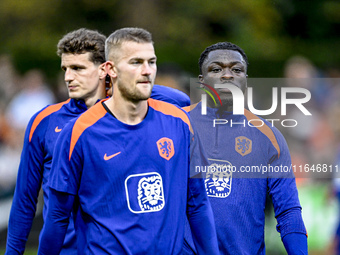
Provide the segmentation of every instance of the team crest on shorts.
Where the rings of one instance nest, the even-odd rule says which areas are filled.
[[[240,155],[244,156],[250,153],[251,153],[252,149],[252,141],[246,137],[242,136],[240,136],[235,138],[235,149]]]
[[[159,211],[163,209],[165,203],[162,178],[161,175],[155,172],[151,172],[149,173],[137,174],[128,176],[125,181],[125,187],[128,206],[129,210],[134,213],[146,213]]]
[[[205,186],[208,197],[224,198],[228,197],[231,191],[232,183],[232,167],[231,163],[227,161],[210,159],[208,160],[213,161],[211,160],[216,161],[210,165],[208,169],[210,170],[206,173],[205,182]]]
[[[174,149],[173,141],[169,138],[163,137],[157,141],[157,146],[159,153],[160,156],[167,160],[170,160],[173,156],[175,152]]]

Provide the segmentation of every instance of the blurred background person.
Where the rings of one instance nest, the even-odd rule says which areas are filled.
[[[47,105],[51,104],[55,102],[54,95],[49,87],[46,83],[42,71],[35,69],[27,72],[21,79],[20,84],[21,90],[17,93],[15,95],[9,104],[6,111],[6,117],[9,123],[15,128],[19,130],[25,130],[26,127],[31,117],[38,111]]]

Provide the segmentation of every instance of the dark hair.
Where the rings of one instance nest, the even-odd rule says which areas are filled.
[[[63,53],[80,54],[87,53],[87,52],[91,53],[90,60],[94,63],[100,64],[105,62],[105,44],[106,36],[96,31],[83,28],[70,32],[63,37],[58,43],[57,48],[57,53],[60,58]]]
[[[130,41],[140,43],[153,43],[151,33],[146,30],[145,29],[132,27],[133,28],[127,27],[129,28],[122,28],[115,31],[107,38],[105,48],[106,59],[109,60],[110,58],[112,59],[116,52],[118,47],[120,47],[123,42]]]
[[[202,67],[203,63],[211,51],[220,50],[231,50],[238,51],[242,56],[248,67],[249,64],[248,59],[244,51],[238,46],[229,42],[220,42],[209,46],[201,53],[198,64],[199,64],[199,70],[201,75],[202,73]]]

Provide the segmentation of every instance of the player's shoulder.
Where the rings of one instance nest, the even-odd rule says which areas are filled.
[[[274,133],[278,135],[282,135],[280,131],[275,127],[274,122],[270,122],[267,120],[261,117],[256,115],[249,111],[250,110],[245,109],[245,111],[244,115],[248,122],[248,124],[253,126],[254,127],[260,129],[258,128],[262,127],[265,129],[267,129]]]
[[[274,124],[252,113],[248,110],[245,109],[245,113],[244,115],[248,122],[249,123],[247,124],[252,126],[247,130],[253,130],[251,131],[260,133],[258,137],[266,137],[268,142],[272,144],[272,145],[278,152],[279,155],[280,153],[282,148],[286,143],[284,138],[282,134],[274,125]]]
[[[69,152],[69,159],[71,159],[72,154],[76,144],[81,137],[84,137],[83,134],[86,134],[85,130],[89,130],[91,126],[92,126],[103,117],[107,112],[102,103],[102,102],[107,100],[108,99],[104,99],[100,101],[76,118],[70,121],[65,127],[62,132],[64,132],[64,136],[68,138],[70,143]],[[89,137],[85,135],[85,136],[84,140],[88,138]]]
[[[156,111],[161,113],[165,115],[172,116],[172,117],[181,119],[184,122],[190,126],[190,121],[188,113],[183,110],[176,105],[166,102],[163,101],[150,98],[148,100],[149,107],[150,107]]]
[[[73,121],[73,125],[74,125],[73,129],[77,129],[91,126],[104,116],[107,112],[104,107],[102,103],[103,102],[107,100],[108,99],[104,99],[100,101],[79,116]]]
[[[50,105],[47,106],[42,109],[33,115],[28,125],[29,131],[30,132],[29,137],[30,142],[31,140],[33,135],[36,131],[39,126],[43,121],[47,121],[52,115],[56,113],[65,105],[69,103],[70,99],[67,100],[59,103],[58,103]]]
[[[195,108],[196,110],[199,103],[196,103],[194,104],[183,107],[182,108],[183,110],[189,113],[193,111]]]
[[[167,102],[173,104],[174,104],[180,107],[184,107],[190,105],[190,99],[188,95],[181,91],[180,90],[165,86],[155,84],[153,87],[152,91],[151,98],[158,100]]]
[[[63,106],[70,102],[70,99],[67,100],[59,103],[48,105],[37,112],[32,116],[31,120],[36,121],[40,121],[45,118],[53,114],[54,113],[58,112]]]

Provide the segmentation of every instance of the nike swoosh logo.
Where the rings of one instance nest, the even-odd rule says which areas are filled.
[[[116,156],[120,154],[122,152],[119,152],[112,155],[108,156],[107,155],[105,152],[104,159],[105,161],[106,159],[106,161],[111,159]]]
[[[62,131],[62,129],[59,129],[58,126],[55,128],[55,132],[57,133]]]

